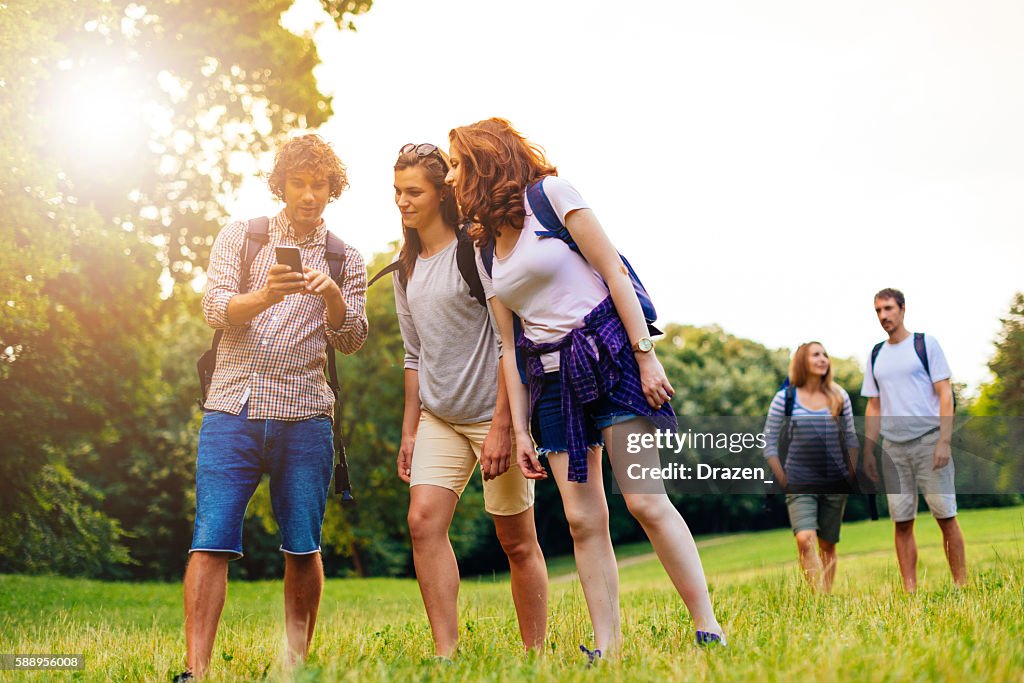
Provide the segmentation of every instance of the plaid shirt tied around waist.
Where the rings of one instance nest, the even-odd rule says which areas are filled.
[[[238,294],[242,251],[246,238],[247,222],[234,222],[222,230],[213,246],[202,305],[205,320],[212,328],[225,330],[217,354],[216,366],[205,408],[238,415],[247,401],[250,419],[302,420],[321,415],[334,416],[334,397],[325,376],[327,344],[347,355],[356,352],[367,338],[368,326],[365,309],[367,279],[364,259],[357,250],[347,245],[341,289],[347,310],[343,325],[335,331],[328,323],[326,305],[322,297],[311,294],[291,294],[242,325],[229,325],[227,314],[229,300]],[[300,250],[303,265],[330,275],[325,255],[327,228],[325,222],[299,242],[285,212],[281,212],[270,219],[268,241],[260,250],[251,266],[248,291],[253,292],[265,286],[269,268],[276,263],[275,247],[296,245]]]
[[[583,327],[575,329],[557,342],[538,344],[521,335],[516,345],[526,354],[530,393],[530,420],[543,389],[544,370],[540,355],[558,351],[560,360],[560,381],[562,413],[567,427],[568,477],[570,481],[584,483],[588,474],[585,406],[601,397],[607,397],[612,404],[637,415],[651,418],[660,428],[675,429],[675,413],[668,401],[658,410],[651,408],[643,393],[639,369],[626,331],[609,296],[585,316]]]

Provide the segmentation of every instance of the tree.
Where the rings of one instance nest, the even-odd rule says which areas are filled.
[[[294,127],[317,126],[332,114],[330,99],[319,93],[311,70],[319,62],[311,37],[291,35],[278,22],[287,0],[158,0],[144,5],[122,0],[83,0],[73,3],[45,0],[0,6],[0,157],[4,170],[0,186],[0,286],[0,431],[4,436],[0,458],[0,570],[35,570],[50,555],[49,569],[71,573],[106,574],[127,560],[116,515],[131,528],[153,504],[135,485],[159,469],[169,449],[175,454],[174,496],[182,496],[180,466],[194,418],[187,382],[170,388],[161,378],[165,333],[174,338],[178,304],[189,297],[197,263],[204,262],[221,214],[220,202],[239,179],[232,155],[270,150]],[[350,17],[369,8],[370,0],[321,2],[336,25],[350,27]],[[160,275],[172,275],[175,298],[161,298]]]

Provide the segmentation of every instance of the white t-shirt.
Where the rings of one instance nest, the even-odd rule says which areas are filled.
[[[585,316],[609,296],[609,290],[601,277],[582,256],[572,251],[565,242],[556,237],[541,238],[535,233],[546,229],[535,216],[524,193],[524,203],[527,213],[520,236],[511,253],[503,258],[494,257],[491,278],[482,266],[478,253],[478,265],[486,297],[494,296],[522,319],[525,337],[536,343],[558,342],[574,329],[582,327]],[[590,208],[571,184],[555,175],[544,179],[543,188],[554,210],[564,225],[567,214],[574,210]],[[549,353],[541,356],[545,373],[559,370],[559,354]]]
[[[939,426],[940,404],[939,398],[934,389],[934,383],[951,377],[951,372],[941,347],[936,339],[930,335],[925,335],[925,345],[931,375],[926,371],[914,348],[914,334],[896,344],[884,343],[875,361],[873,376],[869,357],[861,392],[864,397],[880,397],[881,411],[881,433],[885,438],[898,442],[910,441],[919,437]]]

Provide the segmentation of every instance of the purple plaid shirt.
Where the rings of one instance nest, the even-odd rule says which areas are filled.
[[[587,481],[587,444],[585,426],[585,405],[605,395],[612,404],[641,416],[653,417],[660,428],[675,429],[675,413],[667,401],[659,411],[651,408],[643,393],[639,369],[626,331],[609,296],[584,318],[584,326],[574,330],[557,342],[541,344],[533,342],[522,335],[516,344],[526,353],[530,393],[530,421],[543,387],[544,370],[540,355],[559,351],[562,413],[567,427],[568,477],[570,481],[582,483]]]

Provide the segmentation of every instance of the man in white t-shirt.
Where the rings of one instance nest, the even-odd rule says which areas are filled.
[[[904,588],[911,593],[916,590],[917,547],[914,532],[919,490],[925,495],[925,500],[942,533],[945,552],[956,586],[966,584],[966,564],[963,535],[958,524],[951,447],[954,407],[949,367],[938,341],[933,336],[912,333],[904,327],[905,297],[898,289],[884,289],[875,294],[874,305],[879,322],[889,338],[872,350],[860,394],[869,399],[866,411],[866,443],[864,469],[869,478],[877,482],[879,478],[874,456],[874,447],[881,433],[888,505],[895,527],[895,546]]]

